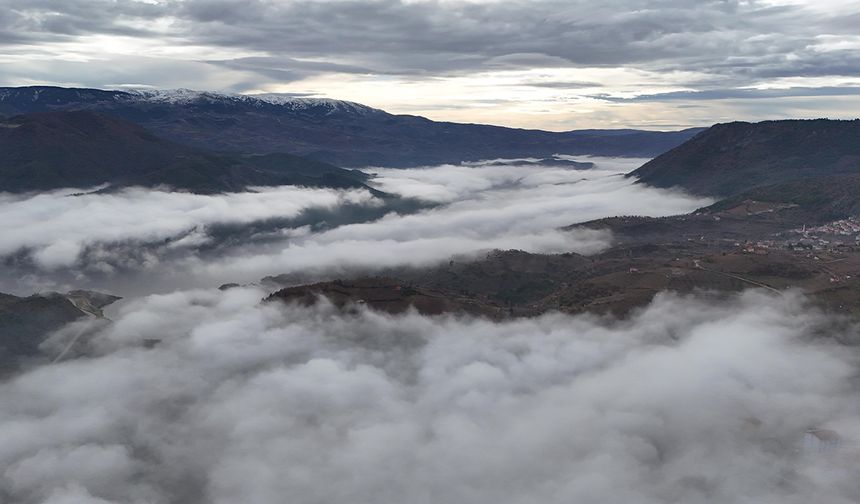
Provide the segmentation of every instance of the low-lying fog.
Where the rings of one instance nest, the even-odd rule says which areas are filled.
[[[411,169],[368,169],[377,175],[370,185],[400,198],[378,198],[363,190],[338,190],[286,187],[261,189],[239,194],[199,195],[134,188],[111,193],[80,194],[78,189],[24,196],[0,195],[0,236],[0,256],[5,257],[0,291],[26,294],[34,291],[91,288],[107,290],[126,296],[193,287],[208,287],[230,282],[254,282],[267,275],[295,273],[330,275],[339,271],[409,265],[428,265],[456,255],[472,255],[495,248],[552,253],[567,252],[594,253],[609,245],[612,236],[602,231],[561,231],[562,226],[603,217],[630,214],[658,216],[689,212],[710,202],[678,192],[637,185],[622,175],[646,161],[639,159],[584,158],[598,164],[593,170],[579,170],[564,166],[536,166],[493,162]]]
[[[205,196],[138,189],[77,196],[68,191],[26,196],[0,196],[0,253],[6,258],[0,292],[95,287],[128,297],[111,310],[112,321],[88,319],[65,326],[41,345],[48,363],[32,363],[0,382],[0,502],[23,504],[443,503],[667,503],[846,504],[860,501],[857,467],[860,408],[856,351],[839,343],[858,341],[857,328],[811,309],[797,292],[776,296],[751,291],[731,298],[659,296],[651,305],[622,320],[557,314],[500,322],[468,317],[380,314],[362,307],[340,312],[326,303],[311,308],[260,302],[269,292],[253,286],[220,291],[211,287],[227,282],[255,282],[265,275],[304,272],[332,275],[351,270],[429,264],[494,248],[516,248],[536,252],[597,252],[612,241],[607,232],[559,230],[571,223],[620,214],[666,215],[690,211],[709,202],[677,192],[647,188],[619,175],[642,162],[599,159],[594,170],[489,163],[404,170],[375,170],[374,187],[401,198],[376,198],[368,192],[282,187],[237,194]],[[821,441],[808,428],[825,429]]]
[[[798,295],[776,297],[750,292],[725,301],[660,296],[650,307],[624,321],[555,314],[497,323],[479,319],[339,312],[329,306],[302,308],[259,303],[265,292],[251,287],[221,292],[213,289],[148,296],[124,305],[111,324],[97,321],[86,355],[31,369],[0,385],[0,501],[21,504],[128,504],[433,503],[660,503],[853,504],[860,500],[856,444],[860,423],[856,355],[834,341],[857,335],[804,305]],[[810,443],[810,426],[838,431],[838,443]],[[83,323],[49,339],[45,350],[57,353]]]

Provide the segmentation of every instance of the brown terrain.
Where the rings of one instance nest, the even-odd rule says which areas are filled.
[[[465,313],[499,319],[505,313],[503,308],[470,296],[459,296],[415,286],[410,282],[384,277],[367,277],[347,281],[339,280],[281,289],[267,298],[269,302],[273,301],[292,302],[307,306],[317,303],[322,296],[336,306],[343,309],[355,309],[361,306],[366,306],[376,310],[392,313],[403,313],[412,308],[423,315],[435,315],[454,312]]]
[[[431,269],[402,269],[385,272],[390,278],[344,279],[304,286],[293,286],[275,293],[272,298],[310,303],[322,294],[339,306],[363,304],[375,309],[396,313],[413,304],[422,313],[458,312],[490,316],[532,316],[555,310],[570,313],[593,312],[623,315],[648,303],[661,291],[687,293],[697,291],[734,292],[754,287],[780,293],[790,288],[800,289],[827,310],[860,316],[860,223],[835,230],[812,206],[787,202],[769,202],[744,199],[731,206],[721,204],[686,215],[661,218],[637,217],[616,217],[574,225],[612,230],[615,242],[611,248],[592,257],[575,254],[546,255],[513,250],[491,252],[476,260],[457,260]],[[287,276],[270,280],[288,282]]]

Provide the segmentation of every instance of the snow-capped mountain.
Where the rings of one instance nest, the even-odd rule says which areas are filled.
[[[554,132],[518,129],[487,125],[438,122],[419,116],[396,115],[355,102],[281,94],[241,95],[183,89],[166,91],[146,89],[110,90],[32,86],[15,88],[0,88],[0,117],[59,110],[86,110],[100,112],[133,122],[168,140],[207,149],[253,153],[288,152],[347,167],[378,166],[412,166],[503,158],[545,158],[554,154],[653,157],[678,145],[699,131],[657,132],[631,130]]]
[[[348,113],[362,115],[384,113],[383,111],[355,102],[325,98],[316,98],[286,94],[271,93],[259,94],[232,94],[204,91],[199,91],[181,88],[170,90],[133,89],[125,92],[139,100],[152,103],[175,104],[239,102],[256,106],[273,105],[296,111],[315,109],[327,110],[329,114],[336,113]]]

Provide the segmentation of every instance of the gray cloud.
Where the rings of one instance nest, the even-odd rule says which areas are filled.
[[[576,81],[535,81],[533,82],[525,82],[520,85],[538,87],[560,89],[576,89],[585,88],[602,87],[602,84],[596,82]]]
[[[2,26],[20,33],[33,41],[48,39],[58,39],[90,34],[109,34],[131,36],[151,36],[156,33],[145,29],[135,28],[121,22],[130,19],[157,19],[166,12],[159,6],[143,2],[115,2],[108,0],[91,0],[64,2],[49,0],[34,0],[25,4],[11,0],[0,2],[5,13],[0,19]]]
[[[817,50],[816,37],[823,33],[854,34],[837,20],[842,16],[816,16],[796,8],[763,6],[757,3],[716,1],[709,2],[659,1],[632,4],[625,2],[505,2],[482,4],[425,2],[406,4],[393,0],[366,2],[291,2],[280,4],[258,3],[241,17],[214,17],[209,2],[187,2],[184,18],[195,33],[207,43],[308,56],[345,55],[352,61],[381,73],[460,73],[483,69],[528,68],[539,66],[640,66],[647,69],[696,71],[719,74],[727,82],[741,82],[760,77],[822,74],[857,75],[859,68],[852,51],[836,51],[830,55]]]
[[[228,503],[333,502],[393,503],[662,502],[853,503],[860,497],[854,469],[860,440],[855,348],[835,345],[832,338],[850,336],[792,295],[776,298],[752,292],[724,301],[663,296],[627,321],[553,315],[502,323],[411,314],[393,317],[361,310],[346,315],[324,305],[313,309],[259,304],[263,291],[235,289],[228,291],[187,291],[138,299],[120,308],[113,324],[100,324],[85,340],[76,359],[33,368],[0,384],[0,433],[0,498],[13,503]],[[828,455],[803,450],[804,431],[811,426],[836,430],[842,438],[842,448]],[[61,333],[43,346],[50,356],[65,343]]]
[[[286,1],[282,2],[223,0],[174,0],[153,4],[96,0],[19,2],[5,0],[7,13],[0,20],[0,29],[34,40],[103,33],[147,37],[166,37],[124,21],[171,20],[171,37],[195,44],[263,52],[265,56],[221,61],[220,65],[237,66],[283,82],[314,72],[340,71],[426,75],[443,75],[489,69],[547,66],[629,66],[655,70],[683,70],[715,74],[726,84],[739,85],[757,79],[777,76],[858,75],[860,69],[855,50],[821,50],[820,35],[855,36],[853,20],[860,13],[812,10],[797,6],[772,6],[760,2],[667,0],[594,2],[549,0],[537,2],[515,1],[478,3],[460,2],[381,0]],[[312,65],[296,58],[318,61]]]
[[[209,63],[233,69],[253,72],[267,76],[280,81],[294,81],[315,73],[352,73],[365,74],[374,73],[371,69],[355,66],[324,62],[302,61],[291,58],[261,57],[249,57],[223,61],[209,61]]]
[[[767,89],[755,89],[751,88],[737,89],[714,89],[699,91],[682,91],[641,95],[629,98],[620,98],[607,95],[595,95],[596,98],[610,101],[623,102],[642,102],[653,101],[658,102],[680,100],[686,101],[705,100],[750,99],[754,100],[791,97],[847,96],[853,96],[860,95],[860,87],[844,86],[846,87],[798,87]]]

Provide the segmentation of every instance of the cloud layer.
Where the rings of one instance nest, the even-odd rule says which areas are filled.
[[[139,299],[123,307],[113,324],[101,325],[87,341],[86,356],[36,367],[0,385],[0,468],[0,498],[13,503],[222,503],[337,502],[387,503],[664,502],[851,503],[860,498],[854,470],[860,437],[855,352],[834,344],[834,336],[848,337],[792,295],[776,298],[753,292],[724,301],[660,296],[649,308],[625,321],[557,315],[499,323],[475,319],[431,318],[410,314],[395,317],[362,311],[344,315],[329,307],[301,308],[258,303],[264,293],[250,288],[225,291],[188,291]],[[803,450],[803,433],[810,426],[834,429],[842,437],[841,449],[828,455]],[[60,335],[44,346],[48,355],[65,345]]]
[[[735,66],[730,71],[742,81],[754,75],[774,76],[858,74],[858,67],[851,51],[840,51],[835,36],[850,40],[856,35],[852,21],[859,14],[852,2],[817,3],[817,9],[802,2],[652,0],[644,3],[616,1],[599,4],[585,1],[427,1],[373,0],[358,2],[343,0],[292,0],[284,2],[223,0],[218,2],[198,0],[113,3],[101,0],[79,0],[74,2],[46,1],[24,5],[9,1],[2,20],[5,36],[9,42],[26,41],[31,43],[74,40],[86,36],[109,35],[137,38],[160,37],[168,44],[182,38],[197,46],[247,52],[247,58],[226,60],[284,80],[289,74],[337,69],[349,73],[452,73],[501,68],[508,69],[561,66],[649,65],[653,69],[716,72]],[[336,55],[350,63],[328,68],[317,61],[335,65]]]
[[[118,2],[91,0],[27,2],[0,0],[0,42],[8,48],[0,59],[4,84],[53,83],[93,86],[129,86],[180,87],[246,92],[272,91],[310,93],[358,101],[399,112],[418,112],[446,118],[562,129],[582,126],[647,125],[669,128],[679,124],[705,125],[717,121],[727,108],[739,119],[762,118],[766,110],[749,108],[742,100],[709,98],[709,91],[801,87],[813,88],[805,100],[785,101],[767,95],[759,98],[783,116],[806,116],[818,110],[843,117],[845,112],[827,89],[816,95],[815,88],[846,87],[843,97],[857,103],[856,88],[860,86],[857,27],[860,11],[855,1],[733,0],[666,0],[593,2],[585,0],[321,0],[217,0],[163,0]],[[663,110],[635,102],[619,104],[602,99],[676,92],[705,91],[688,97],[687,105],[698,104],[699,110],[689,110],[673,99],[660,102]]]
[[[643,213],[656,216],[683,213],[708,204],[708,200],[634,184],[620,175],[641,164],[642,160],[595,159],[600,168],[580,171],[563,166],[529,166],[494,163],[401,170],[378,170],[373,183],[384,191],[422,202],[409,208],[411,212],[393,211],[381,216],[372,213],[362,222],[362,207],[385,213],[387,203],[363,193],[286,187],[251,193],[203,196],[136,189],[108,195],[69,196],[61,192],[22,198],[8,197],[0,201],[6,215],[12,216],[1,253],[12,254],[0,290],[29,291],[48,288],[61,289],[63,283],[111,290],[122,295],[193,286],[210,286],[228,282],[254,282],[265,276],[297,272],[333,275],[349,270],[428,265],[449,259],[453,255],[472,255],[493,249],[519,249],[538,253],[595,252],[609,245],[612,236],[602,231],[560,231],[561,226],[608,216]]]
[[[0,245],[0,256],[9,255],[21,249],[31,249],[37,263],[46,269],[74,265],[86,245],[129,241],[151,243],[179,237],[171,244],[176,247],[199,245],[207,241],[206,235],[194,231],[216,224],[244,224],[276,218],[292,218],[309,209],[338,207],[347,204],[374,204],[372,196],[366,191],[339,191],[291,187],[260,188],[252,192],[205,195],[133,188],[107,194],[91,193],[81,194],[74,190],[64,190],[21,196],[0,193],[0,211],[5,217],[0,227],[4,239]]]

